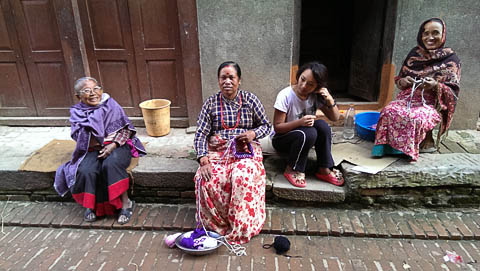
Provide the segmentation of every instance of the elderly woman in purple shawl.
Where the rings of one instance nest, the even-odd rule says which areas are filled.
[[[107,215],[113,215],[115,210],[120,209],[118,224],[124,224],[129,221],[136,203],[128,198],[129,178],[126,170],[130,163],[132,157],[142,156],[146,154],[144,147],[135,135],[136,131],[120,105],[99,86],[96,79],[89,77],[84,77],[77,80],[74,86],[75,93],[80,102],[70,108],[71,137],[76,141],[76,147],[70,161],[60,166],[57,170],[55,178],[54,187],[59,194],[63,196],[70,192],[77,203],[85,207],[84,221],[93,222],[99,217]]]

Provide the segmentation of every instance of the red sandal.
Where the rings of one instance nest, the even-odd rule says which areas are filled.
[[[332,184],[337,186],[341,186],[344,184],[344,180],[341,172],[335,169],[330,173],[331,174],[322,175],[324,174],[315,173],[316,178],[322,181],[324,181]],[[333,176],[331,173],[334,173]]]
[[[290,182],[293,186],[302,188],[307,186],[306,185],[306,183],[304,175],[302,179],[302,176],[303,174],[299,172],[289,171],[286,170],[284,173],[285,178]],[[298,183],[299,180],[303,180],[303,183]]]

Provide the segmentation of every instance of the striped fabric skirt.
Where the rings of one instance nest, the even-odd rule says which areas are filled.
[[[116,149],[105,159],[98,159],[99,151],[97,150],[89,151],[78,167],[75,184],[70,188],[72,195],[76,202],[86,208],[94,209],[97,216],[113,215],[115,210],[121,208],[122,204],[120,196],[129,189],[129,176],[126,170],[130,163],[132,155],[129,146],[126,144]]]

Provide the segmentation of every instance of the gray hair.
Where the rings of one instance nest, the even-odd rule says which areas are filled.
[[[86,83],[86,81],[91,81],[98,85],[98,83],[96,79],[92,77],[82,77],[78,79],[77,79],[74,85],[74,90],[77,95],[82,89]]]

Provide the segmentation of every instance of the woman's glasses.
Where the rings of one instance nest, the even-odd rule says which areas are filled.
[[[102,91],[102,87],[100,86],[96,86],[92,89],[93,88],[87,88],[83,89],[78,92],[81,95],[89,94],[88,95],[95,93],[98,94]]]

